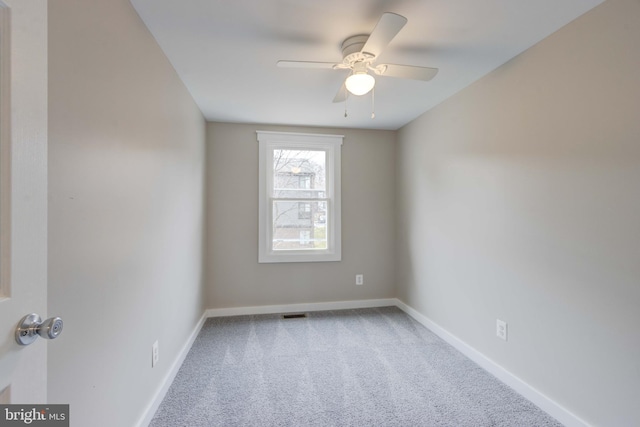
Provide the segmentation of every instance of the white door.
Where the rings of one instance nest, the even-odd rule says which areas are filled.
[[[18,346],[14,336],[16,324],[25,314],[36,313],[45,318],[47,305],[47,5],[46,0],[0,0],[0,280],[0,403],[46,403],[47,345],[59,344],[39,338],[30,346]]]

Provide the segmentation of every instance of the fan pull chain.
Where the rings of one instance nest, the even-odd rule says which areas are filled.
[[[348,116],[347,110],[348,94],[347,97],[345,99],[345,108],[344,117],[347,118]]]
[[[371,119],[374,119],[375,117],[375,86],[372,90],[372,108]]]

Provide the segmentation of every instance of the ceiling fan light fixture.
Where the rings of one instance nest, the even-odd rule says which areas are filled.
[[[367,93],[372,90],[375,85],[375,78],[367,73],[365,72],[357,72],[346,78],[345,85],[348,91],[354,95],[359,96],[363,95]]]

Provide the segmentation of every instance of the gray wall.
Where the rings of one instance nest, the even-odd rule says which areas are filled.
[[[640,421],[640,335],[637,330],[640,323],[640,119],[640,3],[636,0],[609,0],[400,130],[397,161],[399,199],[398,230],[398,295],[403,301],[588,422],[600,426],[632,426]],[[495,338],[496,317],[509,323],[509,342]]]
[[[63,317],[66,329],[58,340],[49,344],[49,403],[71,403],[72,426],[131,426],[138,420],[204,311],[202,270],[205,121],[171,66],[127,0],[94,1],[78,0],[49,1],[49,255],[49,313]],[[158,338],[160,345],[160,364],[151,369],[151,345]]]
[[[272,126],[219,123],[209,123],[207,129],[208,200],[207,265],[208,291],[207,308],[221,308],[386,298],[395,297],[394,269],[395,223],[395,132]],[[256,130],[262,130],[337,134],[345,135],[342,153],[342,262],[267,264],[258,264],[258,146]],[[364,286],[355,286],[355,276],[358,272],[365,275]]]

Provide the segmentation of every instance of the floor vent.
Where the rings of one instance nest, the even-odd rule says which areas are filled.
[[[307,318],[307,314],[305,313],[296,313],[294,314],[283,314],[282,317],[284,319],[292,319],[303,318]]]

